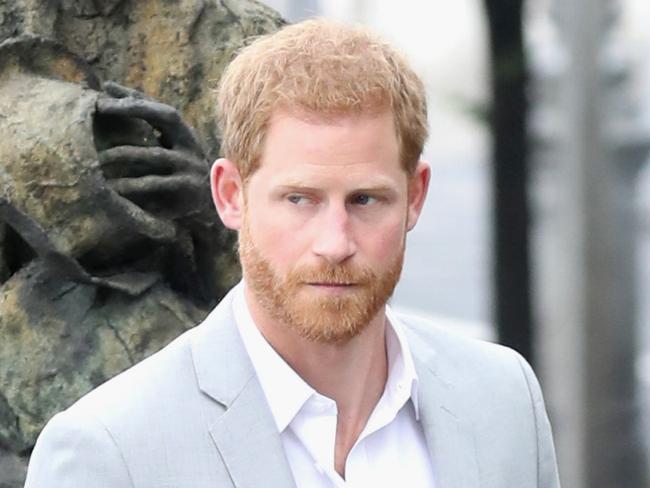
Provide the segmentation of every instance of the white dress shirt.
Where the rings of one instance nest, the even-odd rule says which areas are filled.
[[[240,282],[235,291],[233,306],[236,322],[275,421],[297,486],[301,488],[360,487],[434,487],[433,468],[422,429],[418,421],[417,377],[410,352],[399,323],[387,306],[386,348],[388,357],[388,377],[384,391],[360,436],[348,454],[345,467],[345,481],[335,470],[334,461],[337,409],[335,401],[318,393],[299,376],[266,341],[254,323],[244,296],[244,284]]]

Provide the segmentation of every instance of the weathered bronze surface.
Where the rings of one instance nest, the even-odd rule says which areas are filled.
[[[252,1],[150,0],[77,1],[59,0],[0,0],[0,488],[21,486],[27,459],[44,422],[94,387],[152,353],[201,320],[238,276],[233,235],[224,231],[211,207],[208,180],[209,162],[217,156],[219,147],[210,93],[231,55],[249,37],[278,28],[283,21],[267,8]]]

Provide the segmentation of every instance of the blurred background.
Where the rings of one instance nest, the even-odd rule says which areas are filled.
[[[408,239],[405,271],[392,303],[402,313],[432,318],[457,331],[514,346],[531,361],[541,380],[555,434],[562,485],[569,488],[637,488],[648,486],[648,442],[650,427],[650,164],[650,3],[646,0],[462,0],[450,1],[381,0],[265,0],[291,22],[318,15],[368,25],[404,51],[427,84],[431,135],[423,157],[432,165],[432,182],[423,217]]]

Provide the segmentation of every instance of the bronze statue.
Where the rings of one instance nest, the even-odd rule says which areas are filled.
[[[220,227],[212,209],[207,180],[209,163],[219,151],[211,110],[210,90],[231,54],[248,36],[276,28],[282,20],[254,2],[237,2],[237,7],[213,1],[112,1],[95,8],[93,2],[42,2],[31,10],[20,2],[0,3],[0,13],[20,19],[10,38],[0,21],[0,35],[7,37],[0,45],[0,335],[0,467],[13,466],[17,473],[0,475],[0,486],[20,486],[23,465],[45,420],[95,386],[152,353],[201,320],[238,276],[232,236]]]

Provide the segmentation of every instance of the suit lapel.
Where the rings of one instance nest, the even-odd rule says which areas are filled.
[[[455,377],[453,369],[444,364],[442,359],[430,347],[419,340],[409,340],[418,377],[418,399],[420,420],[431,456],[437,488],[475,487],[480,485],[475,443],[470,419],[466,412],[467,407],[462,400],[462,392],[459,391],[460,379]]]
[[[265,486],[282,487],[295,486],[280,438],[270,412],[266,406],[266,401],[262,390],[256,378],[252,377],[229,408],[210,428],[210,433],[237,488],[249,488]]]
[[[236,488],[250,488],[262,486],[294,487],[295,485],[279,434],[263,393],[236,327],[231,305],[232,291],[208,317],[192,340],[192,352],[199,388],[207,395],[225,407],[225,412],[215,406],[214,415],[209,421],[209,431]]]

